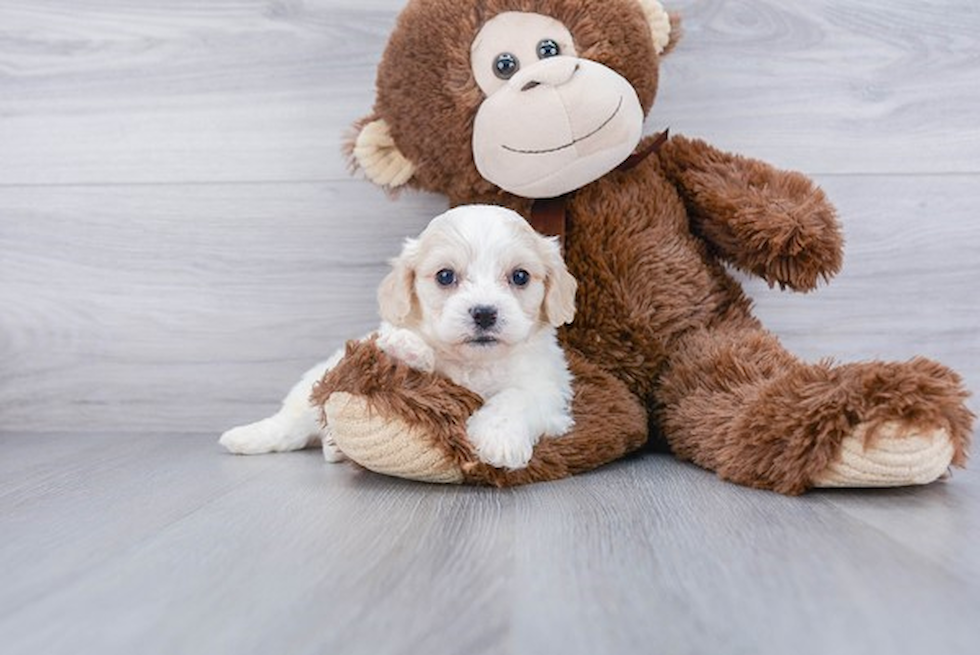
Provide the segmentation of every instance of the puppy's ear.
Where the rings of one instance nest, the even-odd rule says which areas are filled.
[[[400,256],[391,261],[392,269],[382,282],[378,290],[378,301],[381,318],[394,326],[399,327],[406,325],[410,318],[416,310],[417,304],[414,291],[415,271],[415,259],[419,245],[416,240],[410,239],[406,241]]]
[[[541,238],[541,245],[543,258],[546,268],[544,311],[547,320],[552,326],[557,327],[572,322],[575,314],[575,297],[577,286],[576,280],[568,271],[561,253],[557,238]]]

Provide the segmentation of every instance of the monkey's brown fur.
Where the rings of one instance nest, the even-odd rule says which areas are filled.
[[[579,284],[576,321],[561,333],[576,377],[575,428],[569,436],[540,442],[528,469],[506,473],[478,463],[465,441],[465,420],[475,407],[472,395],[446,381],[404,370],[370,344],[353,346],[346,360],[325,379],[315,398],[322,403],[333,389],[365,395],[380,412],[427,426],[434,447],[453,454],[471,482],[505,485],[552,479],[596,467],[642,446],[649,429],[677,454],[740,484],[792,494],[803,493],[837,456],[842,439],[862,423],[868,425],[867,440],[875,440],[875,426],[896,420],[911,429],[946,428],[954,447],[954,464],[964,465],[973,416],[963,404],[967,394],[955,372],[923,358],[904,363],[806,364],[789,354],[750,312],[750,302],[723,266],[723,261],[776,285],[806,292],[840,270],[842,241],[834,210],[820,189],[802,174],[777,170],[762,162],[724,153],[703,142],[674,136],[654,155],[628,171],[614,171],[570,195],[566,259]],[[657,89],[659,59],[635,0],[413,0],[401,15],[379,68],[377,101],[372,118],[384,118],[400,151],[417,166],[411,185],[447,195],[452,205],[479,202],[502,204],[529,216],[531,201],[501,191],[477,173],[471,150],[473,117],[483,98],[470,73],[469,47],[481,24],[500,11],[530,11],[557,17],[572,31],[580,54],[612,68],[633,83],[645,112],[650,112]]]

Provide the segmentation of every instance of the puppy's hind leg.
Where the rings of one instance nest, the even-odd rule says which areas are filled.
[[[218,442],[233,454],[259,454],[291,451],[305,448],[319,441],[323,441],[324,455],[328,461],[339,461],[342,457],[333,444],[327,428],[321,427],[319,410],[311,405],[309,399],[313,386],[325,372],[337,364],[343,355],[343,350],[326,361],[315,366],[305,373],[300,381],[290,390],[277,413],[257,422],[233,428],[223,433]]]

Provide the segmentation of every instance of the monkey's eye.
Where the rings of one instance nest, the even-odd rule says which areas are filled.
[[[528,271],[518,268],[511,273],[510,280],[513,285],[517,287],[525,287],[530,281],[531,277]]]
[[[506,80],[513,76],[519,68],[519,61],[513,54],[507,53],[501,53],[494,59],[494,73],[498,78]]]
[[[537,52],[539,59],[543,59],[560,55],[560,48],[556,41],[552,39],[544,39],[537,44]]]
[[[456,281],[456,273],[451,269],[446,268],[438,271],[435,276],[435,280],[440,286],[447,287],[452,286]]]

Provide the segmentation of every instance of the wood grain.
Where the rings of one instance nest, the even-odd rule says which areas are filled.
[[[105,0],[79,5],[61,1],[7,0],[0,9],[0,145],[0,184],[342,180],[348,178],[338,147],[348,126],[372,108],[374,69],[401,3],[317,0],[309,2],[212,1],[204,3],[171,1],[142,6]],[[722,2],[668,2],[686,17],[686,38],[665,62],[658,104],[648,123],[651,132],[670,125],[675,131],[706,138],[719,146],[813,173],[980,173],[980,132],[973,109],[980,104],[976,53],[980,47],[980,7],[970,0],[924,4],[915,0],[877,0],[853,4],[845,0]]]
[[[708,473],[657,454],[635,457],[573,479],[509,490],[427,485],[389,479],[343,465],[326,465],[316,451],[252,458],[219,454],[210,435],[140,434],[136,439],[119,433],[92,438],[101,448],[78,452],[75,434],[14,436],[43,452],[63,447],[70,456],[24,458],[30,469],[0,480],[4,511],[0,515],[0,639],[5,655],[79,653],[366,653],[765,653],[972,652],[980,635],[980,573],[975,543],[980,527],[980,478],[971,470],[952,482],[914,491],[820,492],[799,499],[727,485]]]
[[[665,60],[658,101],[650,123],[701,137],[719,146],[813,174],[840,173],[927,173],[977,172],[980,161],[980,126],[972,109],[980,99],[980,69],[975,54],[980,48],[980,6],[970,0],[921,3],[913,0],[850,2],[843,0],[771,0],[734,3],[712,0],[703,2],[664,3],[683,14],[686,34],[674,54]]]
[[[339,151],[343,132],[352,121],[371,108],[375,67],[397,11],[395,3],[383,3],[260,1],[163,2],[150,5],[103,1],[84,4],[14,0],[0,6],[0,64],[2,91],[0,95],[0,138],[5,154],[0,163],[2,184],[290,181],[348,179]]]
[[[419,197],[409,213],[380,194],[360,194],[356,182],[330,184],[52,187],[8,189],[0,193],[0,244],[2,326],[0,384],[0,408],[6,428],[54,429],[58,425],[84,431],[131,428],[213,430],[267,413],[307,367],[378,325],[375,291],[386,268],[384,261],[398,253],[403,235],[418,232],[446,203],[437,197]]]

